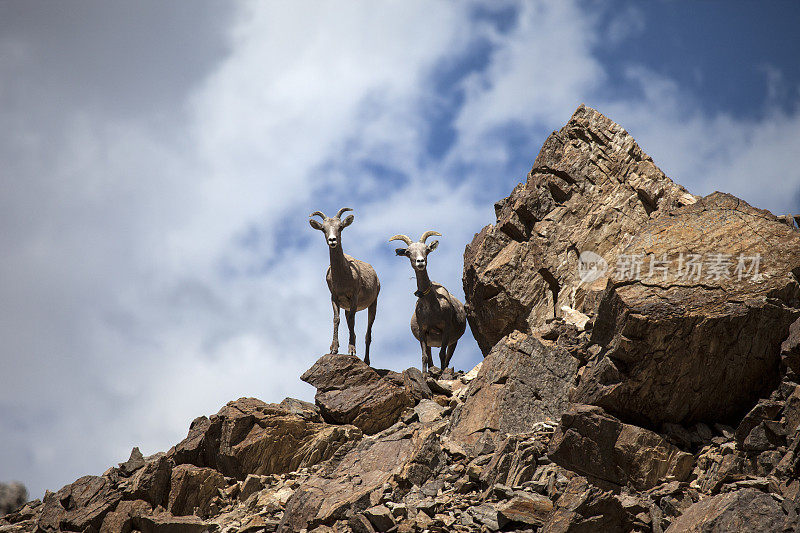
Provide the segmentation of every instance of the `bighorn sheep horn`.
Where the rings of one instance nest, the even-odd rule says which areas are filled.
[[[435,231],[430,230],[423,233],[423,234],[418,242],[425,243],[426,239],[432,236],[442,236],[440,233]]]
[[[352,208],[344,207],[339,210],[335,218],[340,218],[343,213],[349,211],[353,211],[353,209]]]
[[[394,240],[400,240],[404,242],[408,245],[412,245],[413,240],[409,237],[405,235],[399,234],[390,238],[388,242],[390,242]]]
[[[319,216],[324,219],[323,220],[327,218],[325,214],[320,211],[316,211],[309,215],[309,217],[318,216]]]

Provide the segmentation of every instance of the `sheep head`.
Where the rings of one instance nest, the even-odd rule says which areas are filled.
[[[330,248],[335,248],[341,245],[341,231],[352,223],[354,219],[354,215],[349,215],[343,220],[340,219],[341,215],[345,212],[354,210],[346,207],[339,210],[336,216],[330,218],[320,211],[313,212],[310,216],[309,224],[312,228],[323,232],[327,243]],[[313,218],[315,216],[321,217],[322,222]]]
[[[437,239],[426,245],[425,241],[432,235],[441,236],[441,234],[435,231],[426,231],[422,236],[418,242],[413,242],[407,235],[395,235],[388,241],[400,240],[408,244],[407,248],[397,248],[395,251],[396,255],[408,257],[411,262],[412,268],[418,271],[426,270],[427,266],[427,255],[437,248],[439,243]]]

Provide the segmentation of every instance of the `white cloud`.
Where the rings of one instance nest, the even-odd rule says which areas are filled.
[[[800,139],[795,133],[800,127],[800,114],[781,110],[766,101],[761,118],[743,118],[724,113],[711,114],[704,111],[696,97],[671,80],[658,75],[643,67],[632,68],[627,71],[627,81],[640,88],[643,95],[641,99],[624,101],[601,101],[596,105],[611,118],[624,126],[672,179],[685,186],[693,193],[703,195],[719,190],[733,194],[760,208],[768,209],[777,215],[797,210],[800,175],[790,170],[800,166]]]
[[[466,101],[456,121],[461,146],[458,151],[464,157],[471,152],[483,155],[498,137],[492,135],[497,128],[514,125],[518,128],[549,128],[564,122],[592,89],[600,86],[606,79],[601,64],[591,55],[591,48],[597,36],[593,17],[572,2],[527,2],[522,4],[516,27],[507,34],[495,34],[493,38],[496,49],[486,69],[471,76],[465,81]],[[503,159],[502,146],[493,151],[499,159]]]

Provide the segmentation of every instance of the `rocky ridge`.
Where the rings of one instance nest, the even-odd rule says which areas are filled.
[[[581,105],[564,128],[548,137],[526,181],[496,205],[498,221],[480,231],[465,252],[464,283],[471,329],[487,357],[469,373],[374,370],[352,355],[324,355],[301,378],[318,389],[314,404],[288,398],[277,405],[246,397],[229,403],[216,414],[192,421],[187,437],[167,452],[145,457],[135,447],[129,459],[99,476],[86,476],[1,518],[0,533],[28,531],[254,532],[637,531],[796,531],[800,522],[800,233],[791,217],[779,218],[726,194],[695,197],[666,177],[623,128],[594,110]],[[582,276],[578,259],[590,250],[608,266]]]

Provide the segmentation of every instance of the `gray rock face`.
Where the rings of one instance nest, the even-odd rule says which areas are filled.
[[[497,344],[484,361],[476,379],[470,383],[463,408],[454,416],[450,431],[451,437],[468,445],[475,444],[485,430],[511,434],[529,432],[534,423],[548,420],[557,421],[566,407],[568,391],[573,382],[579,362],[559,346],[532,336],[516,332]]]
[[[598,405],[627,420],[654,424],[672,422],[688,424],[704,420],[724,421],[742,415],[758,398],[774,388],[779,380],[781,342],[787,337],[789,325],[800,315],[800,286],[796,277],[800,272],[800,232],[778,222],[775,217],[725,193],[714,193],[694,204],[652,217],[629,246],[622,250],[613,267],[619,270],[624,257],[671,258],[671,268],[651,277],[644,277],[647,262],[642,269],[643,278],[618,281],[603,294],[591,340],[607,348],[587,365],[571,400]],[[705,259],[705,271],[699,259],[695,268],[687,266],[690,253]],[[681,253],[684,257],[683,276],[679,270]],[[759,257],[757,276],[753,257]],[[740,254],[743,266],[737,274]]]
[[[581,105],[561,130],[550,135],[544,144],[525,183],[517,186],[509,197],[495,204],[497,223],[484,228],[466,248],[463,279],[469,324],[483,353],[487,354],[500,339],[516,329],[526,332],[542,324],[546,318],[562,315],[561,307],[565,305],[591,315],[608,278],[602,277],[591,283],[582,283],[578,273],[578,255],[589,250],[610,261],[650,217],[652,213],[696,202],[695,197],[666,177],[623,128],[593,109]]]

